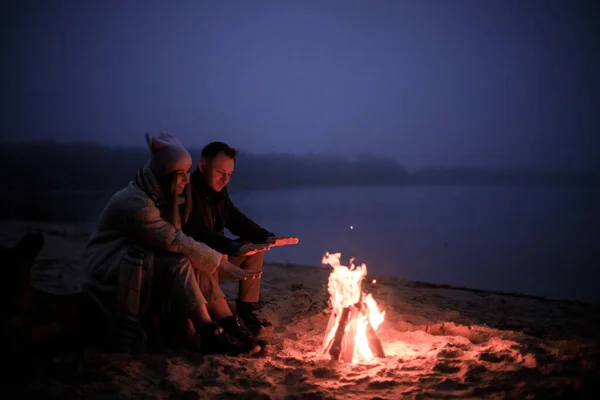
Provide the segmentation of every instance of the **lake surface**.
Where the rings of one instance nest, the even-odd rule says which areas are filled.
[[[600,190],[579,188],[435,187],[403,187],[399,188],[361,188],[297,190],[247,193],[241,193],[233,197],[236,205],[262,225],[282,236],[298,236],[301,242],[296,246],[271,249],[266,259],[306,264],[319,264],[324,252],[342,252],[343,261],[355,256],[358,263],[364,262],[370,272],[389,274],[402,278],[496,290],[512,291],[558,298],[566,298],[597,302],[600,298]]]
[[[338,188],[243,192],[232,194],[232,199],[239,208],[258,223],[282,236],[296,236],[301,239],[299,245],[273,249],[267,253],[267,260],[312,265],[319,265],[324,252],[341,252],[345,263],[354,256],[357,263],[366,263],[369,272],[393,275],[401,278],[495,290],[512,291],[550,297],[600,302],[600,188],[514,187],[390,187],[384,188]],[[64,220],[85,219],[95,221],[109,195],[71,196],[66,202],[59,194],[44,202],[45,212]]]

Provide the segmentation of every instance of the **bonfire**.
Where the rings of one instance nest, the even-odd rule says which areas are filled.
[[[359,266],[353,265],[354,258],[350,259],[350,268],[340,264],[341,253],[326,253],[321,263],[330,265],[334,268],[329,277],[328,287],[332,308],[332,313],[329,320],[323,345],[323,353],[329,352],[332,359],[356,364],[373,360],[372,359],[386,357],[376,331],[384,319],[385,312],[380,311],[376,302],[372,295],[363,293],[361,284],[367,273],[367,268],[364,263]]]

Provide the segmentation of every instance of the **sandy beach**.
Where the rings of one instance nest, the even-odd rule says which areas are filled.
[[[16,384],[17,389],[25,398],[84,398],[165,399],[170,398],[203,399],[208,398],[313,399],[488,398],[595,398],[599,379],[600,307],[577,302],[557,301],[521,295],[497,293],[440,286],[369,274],[365,280],[364,291],[372,295],[387,315],[378,332],[386,354],[385,358],[357,365],[331,361],[321,350],[330,312],[327,283],[331,267],[267,264],[264,269],[259,313],[272,322],[275,328],[269,345],[258,357],[238,358],[175,352],[137,356],[92,352],[55,358],[55,372],[76,358],[78,367],[68,373],[31,377],[28,385]],[[79,258],[89,233],[85,226],[13,221],[5,221],[0,224],[0,244],[11,247],[25,232],[43,232],[45,244],[35,263],[32,279],[35,286],[49,292],[63,294],[80,291]],[[228,284],[224,287],[233,307],[235,283]]]

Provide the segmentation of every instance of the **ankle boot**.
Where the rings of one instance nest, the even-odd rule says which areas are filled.
[[[239,319],[235,316],[231,316],[218,320],[218,324],[223,328],[225,332],[236,339],[241,342],[260,345],[258,346],[263,346],[268,343],[264,340],[256,338],[248,329],[248,328],[240,323]]]
[[[208,325],[200,327],[197,331],[198,336],[200,340],[200,349],[205,354],[220,354],[232,356],[247,355],[251,355],[260,351],[261,347],[254,343],[250,343],[242,342],[231,336],[215,323],[212,323]]]
[[[254,303],[247,302],[243,302],[239,300],[236,300],[236,310],[240,319],[242,320],[244,324],[252,334],[256,337],[261,337],[266,335],[272,331],[272,325],[269,321],[261,320],[254,314]]]

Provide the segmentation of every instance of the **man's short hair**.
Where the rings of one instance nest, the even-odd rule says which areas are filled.
[[[235,160],[235,159],[239,151],[222,142],[212,142],[204,147],[200,156],[204,159],[211,159],[215,157],[220,153],[224,153],[228,157]]]

